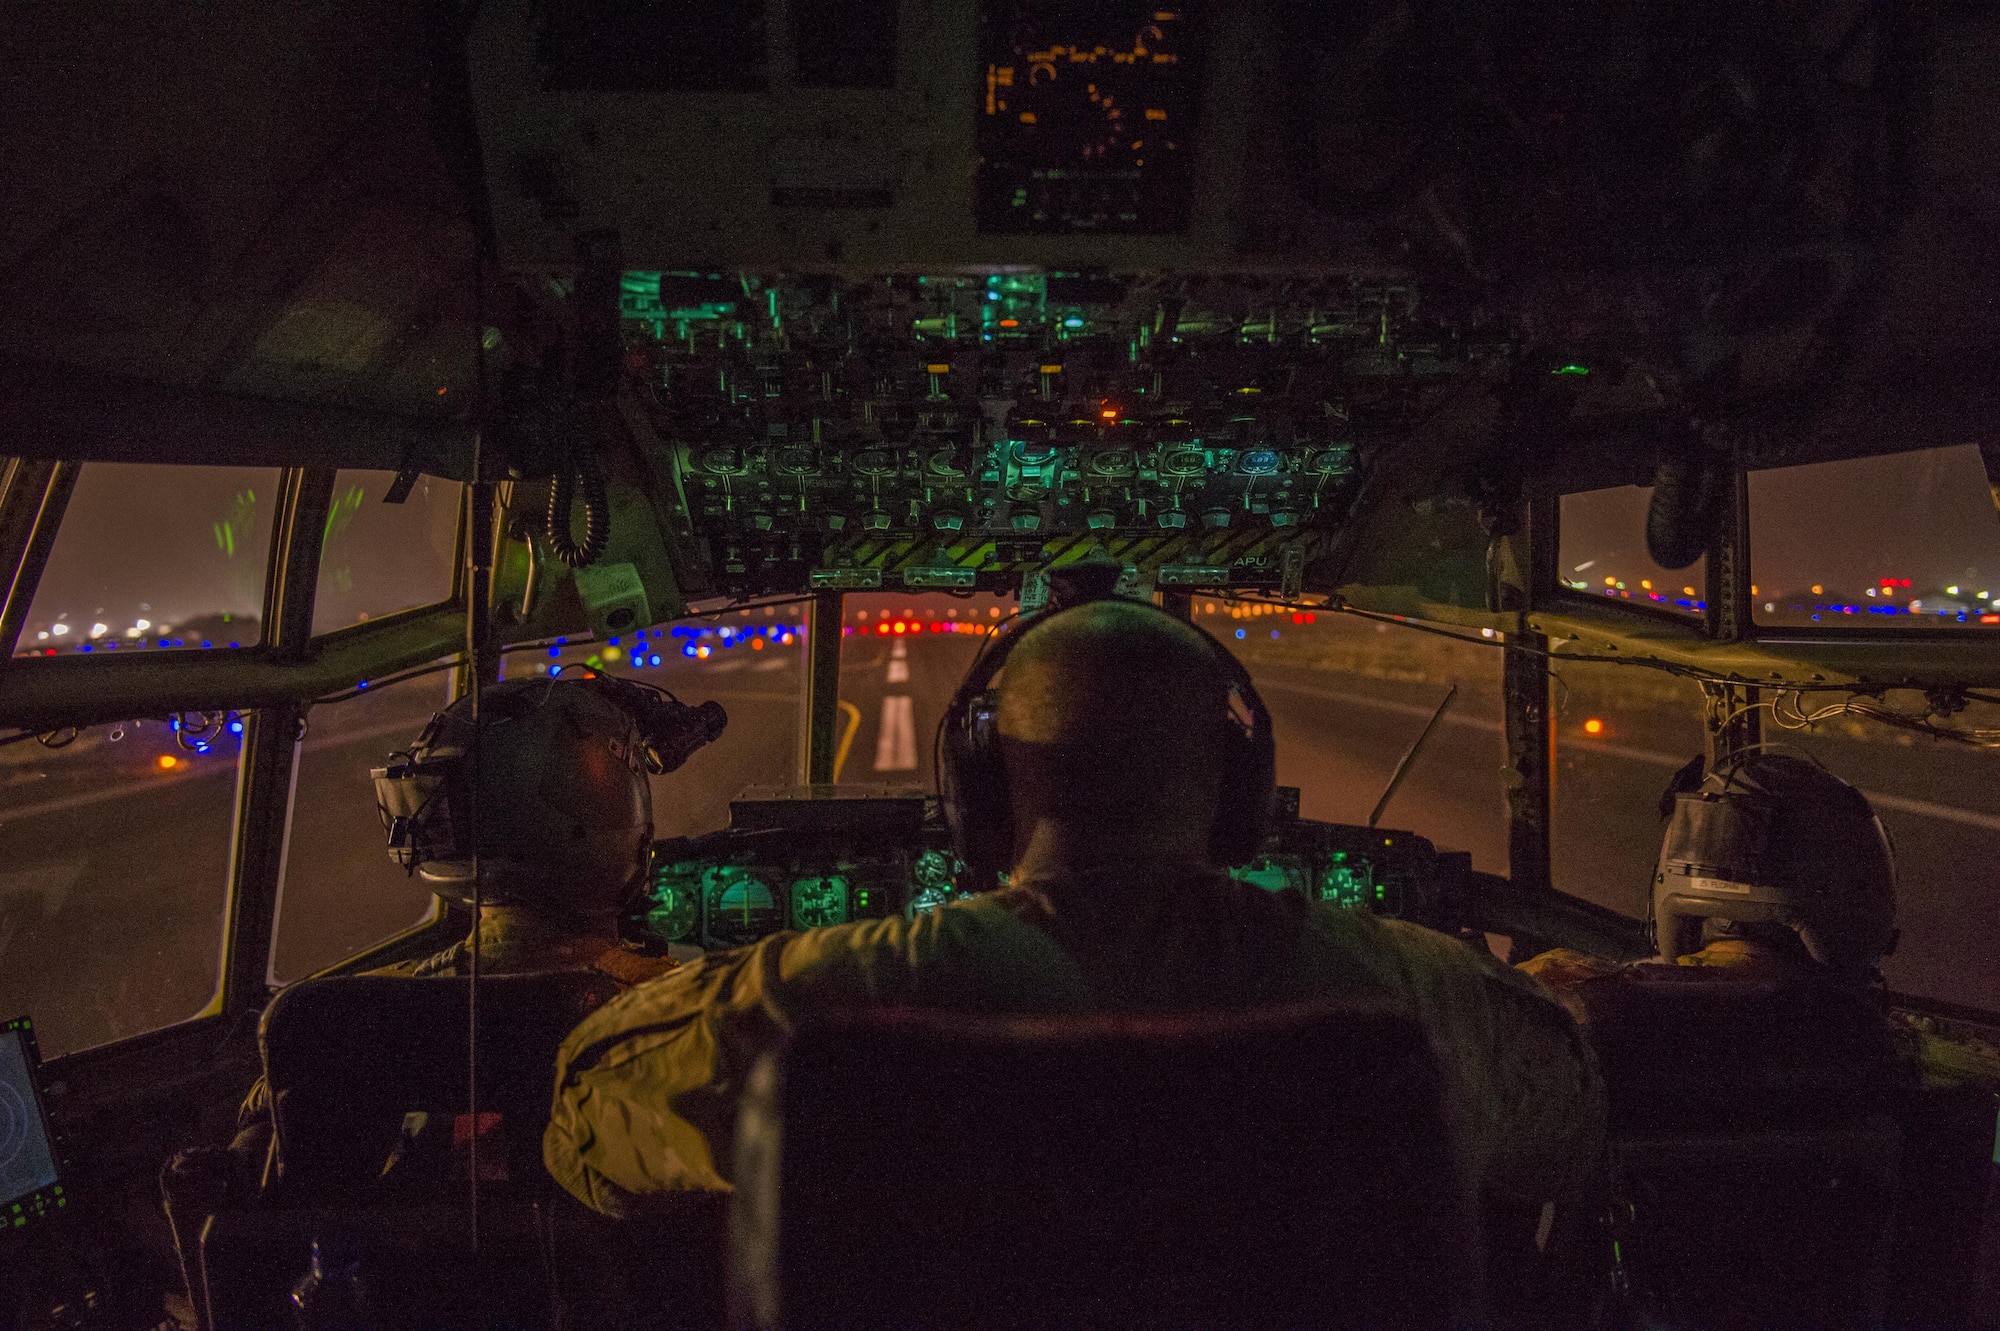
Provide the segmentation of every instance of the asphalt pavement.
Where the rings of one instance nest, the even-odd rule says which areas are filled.
[[[164,733],[134,731],[112,746],[97,731],[68,750],[11,755],[0,781],[0,1017],[31,1012],[51,1055],[144,1031],[200,1012],[216,987],[235,780],[232,744],[203,757],[175,750]],[[1827,739],[1816,746],[1832,767],[1872,792],[1902,859],[1902,943],[1887,970],[1893,987],[2000,1011],[2000,789],[1993,755]],[[432,898],[388,860],[367,772],[408,740],[443,699],[441,678],[428,678],[315,710],[300,764],[273,976],[284,981],[309,973],[422,919]],[[1444,694],[1444,684],[1272,666],[1254,668],[1275,720],[1281,782],[1300,787],[1307,817],[1364,822],[1399,759]],[[1628,913],[1642,912],[1660,828],[1653,806],[1669,773],[1700,746],[1697,720],[1672,733],[1586,738],[1566,722],[1560,742],[1555,850],[1557,886]],[[638,672],[690,701],[720,700],[731,716],[724,738],[653,784],[660,835],[692,834],[726,825],[728,800],[746,786],[795,780],[800,714],[799,647],[729,651]],[[981,640],[971,635],[921,633],[899,638],[856,633],[844,643],[841,782],[930,787],[936,723]],[[1417,831],[1495,873],[1506,871],[1506,820],[1500,777],[1505,752],[1496,707],[1475,693],[1450,711],[1383,815],[1382,826]]]

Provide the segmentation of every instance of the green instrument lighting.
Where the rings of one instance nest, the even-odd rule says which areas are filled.
[[[1591,372],[1588,367],[1579,363],[1568,363],[1552,371],[1552,374],[1562,376],[1582,376],[1587,375]]]
[[[1382,900],[1385,892],[1374,880],[1374,866],[1365,860],[1352,860],[1347,852],[1334,852],[1319,877],[1317,899],[1345,908],[1365,908],[1371,900]]]
[[[847,922],[850,917],[849,901],[850,885],[846,877],[836,874],[801,877],[792,883],[790,891],[792,927],[802,929],[822,928]],[[866,892],[860,894],[865,902]]]
[[[728,946],[746,943],[780,928],[779,907],[771,889],[753,868],[737,865],[713,865],[702,873],[702,887],[707,905],[708,933]]]
[[[1228,873],[1237,880],[1269,892],[1304,889],[1306,877],[1304,867],[1296,858],[1288,856],[1262,856],[1247,865],[1229,868]]]
[[[646,923],[650,931],[668,942],[681,942],[692,936],[699,922],[702,865],[698,862],[680,862],[655,866],[650,894],[650,904],[646,913]]]

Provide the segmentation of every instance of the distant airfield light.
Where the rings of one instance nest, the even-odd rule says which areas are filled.
[[[1955,596],[1959,594],[1960,590],[1958,586],[1954,584],[1949,586],[1945,589],[1947,594]]]
[[[1813,595],[1824,595],[1824,590],[1823,585],[1815,584],[1810,588]],[[1690,594],[1692,594],[1692,589],[1689,589]]]
[[[161,772],[172,770],[180,765],[180,759],[173,754],[162,754],[156,760],[156,765]]]
[[[37,634],[37,640],[46,641],[50,636],[48,631],[39,631]]]
[[[1653,583],[1649,580],[1641,580],[1641,588],[1648,591],[1653,590]]]
[[[133,628],[139,632],[144,632],[152,627],[151,622],[143,617],[135,621]]]
[[[1496,636],[1495,631],[1490,628],[1482,628],[1481,633],[1482,637],[1486,639],[1491,639]]]
[[[1696,595],[1696,589],[1692,586],[1685,586],[1683,589],[1683,595],[1692,596]]]
[[[93,640],[103,637],[109,630],[109,626],[101,622],[91,624],[88,636]]]
[[[71,626],[60,622],[52,626],[50,632],[55,636],[59,637],[67,635],[70,632]]]
[[[1576,573],[1583,573],[1596,565],[1597,561],[1593,559],[1584,562],[1574,566],[1572,571]]]
[[[1594,736],[1601,734],[1604,729],[1604,722],[1596,717],[1585,720],[1583,727],[1585,733]]]

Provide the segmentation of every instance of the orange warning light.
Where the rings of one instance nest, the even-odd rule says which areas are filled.
[[[1602,719],[1590,718],[1585,721],[1583,727],[1586,733],[1593,736],[1601,734],[1605,728]]]
[[[158,769],[164,772],[174,769],[180,765],[181,760],[173,754],[161,754],[156,761]]]

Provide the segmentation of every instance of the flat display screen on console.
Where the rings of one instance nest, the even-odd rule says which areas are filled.
[[[27,1225],[29,1200],[57,1185],[58,1175],[52,1141],[35,1080],[35,1061],[28,1022],[23,1018],[0,1025],[0,1230]]]

